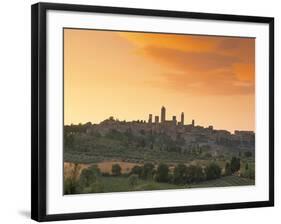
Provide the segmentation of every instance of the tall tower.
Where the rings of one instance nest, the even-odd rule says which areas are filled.
[[[164,123],[166,119],[166,110],[164,106],[162,106],[161,111],[161,123]]]
[[[195,124],[195,120],[192,120],[192,125],[194,128]]]
[[[149,116],[148,123],[152,123],[152,114],[149,114]]]
[[[184,125],[184,112],[182,112],[181,115],[181,125]]]

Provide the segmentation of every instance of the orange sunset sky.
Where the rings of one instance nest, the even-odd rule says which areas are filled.
[[[73,124],[89,122],[98,123],[111,116],[123,120],[148,120],[148,114],[160,115],[160,109],[163,104],[166,108],[166,118],[170,120],[172,115],[176,115],[179,121],[181,112],[185,112],[185,124],[189,124],[193,118],[196,124],[204,126],[213,125],[215,129],[225,129],[230,131],[239,130],[255,130],[255,39],[249,38],[164,34],[133,32],[123,32],[71,29],[64,29],[64,124]]]

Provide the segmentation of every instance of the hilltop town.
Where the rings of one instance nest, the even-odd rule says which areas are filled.
[[[176,116],[172,116],[171,120],[166,119],[166,107],[161,107],[161,116],[149,114],[147,122],[143,120],[129,121],[120,121],[111,117],[97,124],[90,123],[64,126],[64,152],[65,194],[76,192],[81,193],[144,190],[189,188],[203,186],[218,186],[251,185],[255,184],[255,134],[251,131],[236,131],[232,133],[226,130],[215,130],[212,126],[204,127],[195,124],[193,119],[190,124],[185,124],[184,114],[182,111],[179,122]],[[73,190],[71,176],[79,166],[82,170],[77,189]],[[89,177],[89,172],[93,172],[95,184],[90,188],[84,183]],[[114,190],[111,186],[115,186]]]
[[[192,120],[190,124],[185,124],[184,112],[181,113],[179,122],[174,115],[170,121],[166,117],[166,109],[163,105],[161,109],[161,118],[157,114],[153,119],[153,115],[149,114],[147,121],[143,120],[129,121],[120,121],[111,117],[97,124],[86,123],[86,133],[92,133],[97,132],[103,135],[105,135],[113,130],[123,133],[130,132],[135,135],[140,135],[145,133],[160,134],[164,134],[175,140],[179,139],[183,140],[185,146],[191,146],[195,144],[201,146],[206,146],[217,149],[219,145],[224,146],[234,147],[238,149],[253,150],[255,143],[255,133],[252,131],[243,131],[235,130],[233,134],[226,130],[215,130],[212,126],[204,127],[195,124],[195,120]]]

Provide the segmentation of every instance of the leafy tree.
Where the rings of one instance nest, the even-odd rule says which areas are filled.
[[[84,187],[89,187],[92,183],[96,182],[98,174],[99,175],[100,175],[100,171],[97,165],[94,165],[90,167],[86,169],[85,169],[81,172],[80,179],[80,184]]]
[[[231,167],[231,172],[234,173],[240,170],[240,158],[232,157],[230,165]]]
[[[221,169],[219,165],[213,162],[209,164],[205,169],[206,178],[207,180],[216,179],[220,177],[221,175]]]
[[[121,174],[121,166],[118,164],[114,164],[113,163],[112,168],[111,172],[112,170],[112,175],[115,176],[120,176]]]
[[[130,186],[133,187],[137,185],[138,180],[138,176],[135,174],[133,174],[129,176],[128,181]]]
[[[181,164],[181,163],[177,165],[174,170],[174,174],[173,179],[175,184],[185,184],[186,182],[186,176],[187,166],[185,164]]]
[[[186,182],[189,183],[199,182],[203,180],[204,180],[204,175],[202,167],[197,165],[195,166],[196,165],[191,165],[187,167],[186,172]]]
[[[140,166],[137,165],[135,166],[131,169],[131,174],[135,174],[139,176],[140,177],[143,171],[143,168]]]
[[[231,175],[232,174],[231,167],[228,161],[225,165],[225,170],[224,174],[227,176]]]
[[[155,178],[157,182],[168,182],[169,180],[169,168],[166,164],[162,163],[160,163],[157,168],[156,173],[156,174]]]
[[[141,177],[144,179],[148,179],[153,177],[154,165],[155,164],[149,163],[145,163],[142,169]]]
[[[91,186],[90,185],[90,184],[96,181],[96,175],[89,169],[85,169],[81,172],[80,181],[81,185],[85,187]]]

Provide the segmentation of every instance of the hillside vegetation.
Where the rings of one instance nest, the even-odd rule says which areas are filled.
[[[149,161],[154,162],[158,162],[160,161],[170,163],[186,162],[196,160],[205,160],[216,159],[220,160],[229,159],[233,156],[243,156],[245,152],[229,146],[218,146],[216,150],[212,149],[207,145],[201,145],[195,142],[189,145],[185,144],[184,140],[180,137],[174,140],[164,133],[158,134],[147,132],[141,132],[137,135],[128,131],[123,133],[113,129],[105,135],[101,135],[99,132],[88,134],[82,131],[73,133],[66,130],[64,134],[64,162],[87,163],[94,163],[107,160],[117,160],[131,162],[141,163]],[[249,162],[253,161],[253,152],[250,151],[251,155],[244,158]]]
[[[128,130],[124,132],[113,129],[103,133],[95,131],[90,132],[82,125],[65,128],[64,135],[64,194],[116,192],[125,191],[157,190],[187,188],[214,187],[255,185],[255,169],[254,152],[252,148],[236,148],[231,144],[216,145],[201,144],[200,135],[196,141],[187,144],[184,139],[180,136],[173,138],[164,133],[154,133],[151,131],[140,131],[136,133]]]

